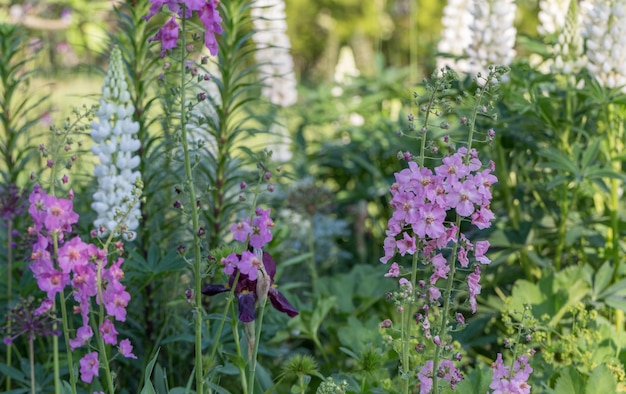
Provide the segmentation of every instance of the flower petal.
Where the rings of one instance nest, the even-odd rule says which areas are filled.
[[[255,293],[246,292],[238,295],[238,299],[239,319],[241,322],[248,323],[254,321],[256,318],[255,305],[256,297]]]
[[[211,296],[230,290],[223,285],[216,285],[210,284],[212,285],[208,285],[202,290],[202,294],[206,295]]]
[[[274,287],[269,288],[269,298],[274,308],[282,312],[287,314],[288,316],[293,317],[299,314],[282,293],[281,293]]]

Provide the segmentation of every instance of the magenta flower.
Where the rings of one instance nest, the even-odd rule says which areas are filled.
[[[492,381],[489,387],[493,390],[493,394],[529,394],[531,387],[527,382],[534,369],[528,364],[529,360],[529,356],[520,356],[514,363],[512,372],[509,366],[504,364],[502,357],[502,354],[498,353],[497,358],[493,365],[492,364],[493,374]]]
[[[201,293],[210,296],[229,291],[235,284],[235,295],[237,296],[239,313],[239,320],[245,323],[253,322],[256,318],[257,286],[257,280],[253,280],[247,275],[239,271],[239,278],[236,284],[233,283],[237,274],[237,268],[230,276],[228,285],[207,285]],[[299,314],[282,293],[278,291],[274,282],[274,278],[276,271],[275,262],[269,253],[263,252],[262,262],[266,271],[270,278],[270,288],[268,293],[268,297],[273,307],[291,317]]]
[[[483,264],[488,264],[492,261],[487,257],[485,255],[485,254],[488,250],[490,245],[489,241],[485,240],[483,241],[477,241],[475,245],[474,253],[476,260]]]
[[[469,301],[472,313],[475,313],[477,309],[477,305],[476,296],[481,293],[481,285],[479,284],[481,271],[480,270],[480,266],[476,265],[474,272],[469,274],[467,279],[468,283],[469,291]]]
[[[400,273],[399,266],[395,261],[391,266],[388,273],[383,276],[387,277],[398,277]]]
[[[248,240],[248,236],[252,233],[252,229],[250,225],[250,220],[251,219],[247,218],[231,226],[230,230],[233,235],[233,238],[238,241],[244,243]]]
[[[400,254],[403,256],[407,253],[411,255],[415,254],[416,250],[416,242],[415,238],[410,236],[407,232],[403,232],[403,239],[396,241],[396,245]]]
[[[63,244],[58,251],[58,261],[60,267],[64,273],[68,273],[73,270],[77,266],[87,264],[87,251],[88,245],[81,240],[80,237],[76,236],[71,240]]]
[[[115,328],[113,324],[109,319],[105,319],[103,323],[99,329],[103,339],[106,344],[115,345],[117,344],[117,335],[118,333]]]
[[[129,339],[125,339],[121,341],[120,342],[119,347],[118,347],[120,354],[126,358],[137,359],[137,356],[132,353],[133,347]]]
[[[76,338],[70,340],[70,349],[73,350],[82,346],[88,342],[93,336],[93,332],[92,328],[88,325],[84,325],[77,329]]]
[[[214,34],[223,34],[223,29],[221,25],[222,20],[219,14],[218,7],[218,0],[150,0],[151,4],[149,14],[143,18],[147,21],[166,5],[171,13],[177,14],[179,18],[191,18],[195,12],[203,25],[205,30],[205,45],[213,56],[217,55],[218,47]],[[162,41],[161,57],[164,57],[166,51],[176,47],[179,31],[179,26],[175,19],[175,15],[157,32],[157,34],[148,41]],[[185,11],[183,15],[183,8]]]
[[[260,208],[257,208],[255,213],[256,217],[252,221],[252,232],[250,236],[250,245],[255,248],[262,248],[266,244],[272,240],[272,234],[270,229],[274,227],[274,223],[270,217],[270,209],[264,210]]]
[[[80,372],[81,380],[86,383],[91,383],[94,376],[99,376],[99,367],[98,352],[90,352],[85,355],[79,362],[80,366]]]
[[[179,33],[179,25],[177,21],[175,16],[172,16],[168,22],[167,22],[160,28],[155,36],[148,39],[148,42],[157,41],[161,41],[161,58],[165,57],[167,51],[176,47]]]

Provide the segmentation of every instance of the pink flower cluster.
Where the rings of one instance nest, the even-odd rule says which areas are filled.
[[[492,365],[493,373],[492,381],[489,387],[493,390],[492,394],[530,394],[531,387],[527,382],[533,369],[529,364],[529,356],[520,356],[514,363],[512,372],[509,366],[504,365],[502,358],[502,354],[498,353],[495,363]]]
[[[107,252],[92,244],[85,243],[77,235],[67,241],[66,237],[72,230],[72,225],[77,223],[78,215],[73,210],[73,204],[71,200],[48,195],[38,184],[29,197],[29,212],[35,224],[28,231],[37,238],[32,251],[30,268],[40,289],[47,293],[47,298],[38,309],[36,313],[41,314],[52,307],[57,293],[61,293],[67,285],[71,286],[73,298],[78,303],[74,307],[74,313],[80,313],[82,318],[82,326],[77,329],[76,337],[70,340],[69,347],[73,350],[86,344],[93,335],[93,331],[89,323],[89,317],[92,297],[98,305],[102,304],[106,311],[106,316],[99,329],[105,344],[118,345],[117,333],[112,320],[126,321],[126,308],[131,296],[120,281],[124,276],[121,266],[123,259],[119,258],[116,262],[107,267]],[[82,381],[91,382],[94,375],[98,376],[98,367],[97,352],[91,352],[80,361]],[[135,359],[129,339],[120,341],[118,349],[122,356]],[[55,237],[58,244],[58,253],[54,257],[54,241]],[[101,297],[97,295],[101,289]]]
[[[272,240],[271,228],[274,228],[274,223],[270,216],[270,209],[264,210],[257,207],[254,219],[247,218],[231,226],[230,230],[234,239],[243,243],[249,242],[249,245],[256,249],[262,249],[266,244]],[[245,251],[239,255],[234,253],[221,260],[224,267],[224,272],[228,275],[232,275],[237,268],[243,274],[247,275],[250,280],[256,280],[259,267],[262,263],[255,253],[249,251]]]
[[[402,256],[409,254],[421,253],[435,269],[429,280],[431,287],[435,287],[430,293],[439,294],[435,285],[439,279],[447,279],[450,268],[449,263],[440,251],[448,246],[450,242],[459,242],[457,258],[461,267],[468,268],[470,263],[468,253],[472,253],[475,260],[482,264],[489,264],[490,260],[485,255],[489,247],[489,241],[479,241],[474,244],[461,234],[455,224],[446,221],[447,213],[451,210],[480,229],[489,228],[494,216],[489,206],[492,196],[491,187],[498,179],[493,175],[494,163],[483,169],[476,150],[468,151],[463,147],[453,154],[442,159],[442,164],[434,169],[421,168],[413,161],[409,162],[409,167],[395,174],[396,181],[391,187],[393,215],[389,220],[384,243],[384,256],[379,260],[385,264],[398,253]],[[470,304],[472,311],[476,312],[476,295],[480,293],[478,282],[480,271],[478,264],[473,273],[467,278],[470,291]],[[398,264],[394,263],[386,276],[396,277],[400,275]]]
[[[222,34],[223,30],[221,24],[222,20],[219,14],[218,8],[219,0],[150,0],[151,6],[148,15],[143,18],[148,20],[158,12],[163,6],[167,6],[170,12],[177,14],[179,18],[191,18],[195,11],[199,19],[203,23],[205,30],[205,45],[214,57],[218,51],[218,45],[214,34]],[[161,57],[165,56],[166,51],[176,47],[179,33],[179,25],[176,19],[176,15],[173,15],[159,30],[155,36],[149,39],[149,42],[154,41],[161,41],[162,44]]]
[[[451,360],[443,360],[438,367],[437,376],[450,383],[451,390],[454,390],[457,384],[463,380],[463,375],[455,366]],[[428,360],[417,375],[420,382],[419,384],[420,394],[425,394],[430,393],[433,387],[433,360]]]

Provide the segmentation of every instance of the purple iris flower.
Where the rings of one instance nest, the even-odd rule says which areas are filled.
[[[256,311],[255,306],[258,299],[257,290],[257,279],[252,280],[245,274],[239,272],[239,276],[234,292],[237,297],[239,313],[239,320],[245,323],[253,322],[256,318]],[[263,264],[267,273],[270,278],[270,287],[267,295],[273,307],[291,317],[298,315],[298,311],[292,306],[283,294],[279,292],[274,282],[274,277],[276,273],[276,268],[274,260],[269,253],[263,251]],[[206,286],[202,291],[203,294],[210,296],[225,292],[230,291],[233,285],[239,269],[235,269],[230,276],[228,285],[217,285],[211,284]],[[259,271],[258,276],[264,275]],[[242,258],[239,254],[238,258]]]

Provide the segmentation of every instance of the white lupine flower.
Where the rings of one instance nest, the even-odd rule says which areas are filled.
[[[562,74],[569,74],[578,73],[587,64],[587,59],[583,51],[583,39],[580,26],[580,17],[576,1],[571,1],[566,13],[565,23],[559,31],[557,41],[551,49],[554,55],[554,63],[552,66],[552,71]]]
[[[538,17],[539,23],[537,29],[539,33],[543,36],[560,34],[564,27],[566,22],[566,18],[571,0],[541,0],[539,3],[539,10]]]
[[[349,83],[351,79],[359,76],[360,72],[356,65],[354,54],[352,50],[349,46],[344,46],[340,49],[339,53],[337,65],[336,64],[334,75],[334,82],[338,84],[345,84]]]
[[[586,54],[588,59],[587,68],[590,74],[597,79],[602,86],[608,88],[621,88],[622,92],[626,92],[626,0],[597,0],[593,1],[586,1],[581,4],[581,8],[583,15],[583,27],[586,38]]]
[[[441,38],[438,44],[438,52],[455,57],[463,57],[470,46],[472,42],[472,32],[470,28],[474,16],[471,11],[472,4],[472,0],[449,0],[443,11]],[[437,71],[447,66],[455,71],[466,73],[470,71],[468,61],[464,59],[455,59],[451,57],[445,57],[441,56],[437,58]]]
[[[140,157],[133,154],[140,148],[140,142],[135,136],[139,129],[139,124],[131,119],[135,109],[130,101],[130,95],[125,77],[121,54],[119,48],[114,48],[103,88],[103,96],[100,100],[100,106],[96,114],[98,121],[93,123],[91,135],[95,144],[92,148],[92,153],[98,157],[100,162],[93,171],[98,180],[98,186],[93,198],[92,209],[99,214],[94,223],[98,236],[104,236],[122,227],[122,235],[129,240],[135,239],[135,231],[139,224],[137,219],[141,214],[135,191],[136,183],[140,178],[140,173],[132,170],[140,164]],[[129,216],[124,217],[130,211]]]
[[[255,0],[252,4],[251,14],[255,32],[252,37],[258,47],[255,56],[258,66],[259,76],[264,85],[261,93],[272,103],[284,107],[292,105],[297,101],[296,83],[293,61],[289,51],[291,47],[290,40],[286,33],[287,28],[285,10],[285,4],[283,0]]]
[[[468,73],[472,75],[482,74],[486,78],[489,65],[510,65],[514,58],[515,54],[514,48],[516,36],[516,30],[514,26],[516,7],[514,0],[474,0],[471,10],[473,16],[473,20],[470,26],[471,34],[471,43],[467,50],[469,64]]]

